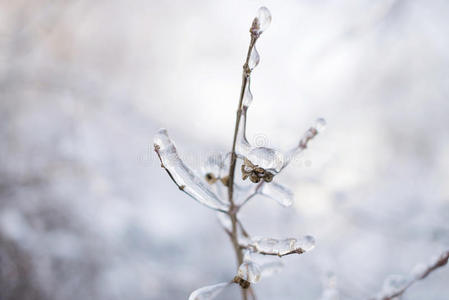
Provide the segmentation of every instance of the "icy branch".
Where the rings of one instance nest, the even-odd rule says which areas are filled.
[[[311,236],[305,236],[299,239],[289,238],[279,240],[274,238],[260,237],[253,238],[246,244],[240,246],[243,248],[264,255],[271,255],[280,257],[292,254],[301,254],[308,251],[312,250],[315,246],[315,239]]]
[[[228,206],[224,203],[203,183],[201,179],[194,174],[183,162],[179,157],[175,146],[169,137],[167,131],[164,129],[159,130],[154,139],[154,149],[158,156],[161,162],[161,167],[166,170],[169,176],[178,187],[182,191],[200,203],[212,209],[223,212],[227,212]]]
[[[393,277],[387,278],[382,291],[378,296],[371,299],[372,300],[392,300],[397,298],[404,294],[407,290],[409,288],[418,281],[424,279],[431,273],[437,269],[444,266],[448,263],[449,257],[449,250],[442,253],[438,258],[427,265],[418,265],[418,268],[411,274],[411,278],[409,279]]]

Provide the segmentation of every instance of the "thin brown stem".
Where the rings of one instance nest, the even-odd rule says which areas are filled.
[[[231,219],[232,225],[232,230],[230,237],[237,259],[237,265],[240,266],[243,261],[243,254],[238,241],[237,227],[239,222],[237,218],[238,207],[236,206],[233,198],[235,169],[237,160],[236,147],[237,138],[242,112],[243,99],[245,91],[251,71],[248,66],[249,61],[252,49],[253,49],[258,36],[252,33],[250,44],[248,48],[247,56],[243,68],[242,83],[234,131],[229,174],[228,187],[228,195],[230,206],[228,213]],[[248,300],[247,289],[242,289],[242,300]]]

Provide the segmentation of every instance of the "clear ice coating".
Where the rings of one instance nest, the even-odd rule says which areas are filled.
[[[385,280],[383,284],[381,292],[378,296],[379,299],[382,299],[389,295],[392,295],[400,291],[406,287],[409,281],[406,277],[399,275],[389,275]]]
[[[260,190],[259,191],[260,194],[268,197],[276,201],[281,205],[287,207],[291,206],[293,203],[294,197],[293,192],[292,192],[287,188],[277,183],[273,182],[272,182],[268,184],[263,184]]]
[[[247,108],[248,107],[249,107],[252,102],[253,98],[253,96],[250,89],[250,78],[248,78],[247,81],[247,83],[245,87],[242,103],[243,106]]]
[[[249,151],[246,157],[251,163],[260,167],[268,171],[271,171],[277,173],[281,170],[285,160],[283,154],[279,151],[271,148],[263,147],[256,147]]]
[[[315,245],[315,239],[311,236],[305,236],[299,239],[293,238],[279,239],[263,237],[257,237],[253,238],[251,243],[249,246],[254,248],[257,252],[262,253],[276,255],[281,256],[289,254],[296,253],[300,254],[309,251],[313,249]]]
[[[252,70],[259,64],[260,60],[260,56],[256,48],[256,46],[252,46],[254,47],[252,48],[248,62],[248,66],[250,70]]]
[[[268,28],[271,23],[272,17],[270,11],[265,7],[260,7],[258,10],[256,18],[258,23],[258,32],[259,34],[263,32]]]
[[[213,299],[219,295],[226,287],[230,285],[230,283],[225,282],[217,284],[203,287],[198,289],[191,293],[191,294],[188,299],[189,300],[209,300]]]
[[[245,260],[239,267],[237,275],[241,278],[252,283],[256,283],[260,281],[261,275],[261,271],[258,265],[254,262],[250,260]]]
[[[204,175],[208,174],[212,174],[217,177],[221,177],[220,176],[225,166],[223,155],[220,153],[213,153],[207,158],[202,167],[202,171]]]
[[[229,232],[232,232],[232,222],[229,215],[221,212],[217,212],[217,217],[222,227]]]
[[[187,166],[183,162],[178,155],[176,148],[174,144],[169,137],[167,131],[164,129],[160,129],[154,137],[154,141],[155,149],[160,156],[161,162],[178,186],[200,203],[208,207],[216,210],[227,211],[228,207],[225,203],[221,201],[217,195],[212,192],[202,179],[195,175],[193,171]]]

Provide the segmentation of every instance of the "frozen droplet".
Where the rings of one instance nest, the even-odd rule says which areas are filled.
[[[305,251],[309,251],[313,249],[315,246],[315,240],[313,236],[307,235],[297,240],[296,247],[300,248]]]
[[[161,162],[165,168],[179,187],[193,198],[202,204],[208,207],[216,210],[227,211],[228,209],[228,205],[221,201],[218,196],[209,189],[204,182],[202,178],[198,177],[187,165],[185,165],[178,155],[176,148],[174,144],[169,137],[167,131],[164,129],[160,129],[154,138],[155,149],[159,155]]]
[[[277,183],[273,182],[269,183],[264,184],[260,190],[260,194],[261,194],[270,198],[276,201],[283,206],[288,207],[292,205],[293,204],[294,196],[292,191],[291,191],[287,188]]]
[[[253,96],[250,89],[250,79],[249,77],[244,91],[242,103],[244,105],[242,106],[249,107],[253,100]]]
[[[325,119],[321,118],[318,118],[315,123],[315,126],[314,126],[317,131],[320,132],[324,131],[326,127],[326,123]]]
[[[262,168],[268,171],[272,171],[278,173],[281,169],[283,165],[284,161],[284,157],[281,152],[271,148],[263,147],[254,147],[248,154],[247,158],[252,164]]]
[[[260,56],[255,46],[254,46],[251,51],[249,59],[248,64],[249,69],[252,70],[259,64],[260,60]]]
[[[230,285],[230,283],[224,282],[225,283],[221,283],[200,288],[191,293],[191,294],[188,299],[189,300],[209,300],[213,299],[219,295],[226,287]]]
[[[261,276],[261,272],[259,266],[255,263],[251,261],[244,261],[239,267],[238,272],[238,276],[243,279],[252,283],[256,283],[260,280]]]
[[[272,17],[270,11],[265,7],[260,7],[258,10],[256,18],[258,22],[258,33],[262,33],[263,32],[268,28],[271,23]]]

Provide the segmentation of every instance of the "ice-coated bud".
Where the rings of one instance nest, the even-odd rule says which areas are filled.
[[[250,261],[244,261],[240,266],[238,270],[238,276],[243,279],[247,281],[252,283],[256,283],[260,280],[261,276],[261,272],[259,267],[257,264]]]
[[[326,122],[324,118],[318,118],[316,121],[314,126],[317,131],[320,132],[324,131],[326,127]]]
[[[272,17],[270,11],[265,7],[260,7],[258,10],[256,18],[258,27],[258,32],[259,34],[263,32],[268,28],[271,23]]]

